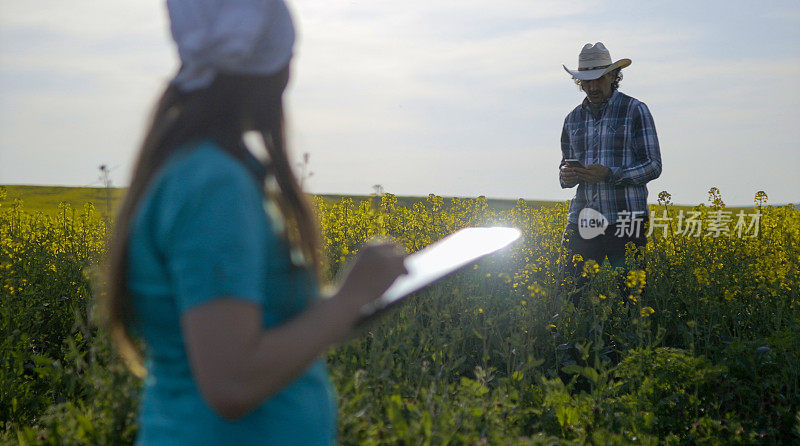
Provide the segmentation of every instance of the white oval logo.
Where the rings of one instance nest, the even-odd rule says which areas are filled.
[[[603,234],[608,226],[608,222],[604,215],[598,211],[590,208],[585,208],[580,211],[578,218],[578,229],[580,236],[584,239],[591,239],[599,235]]]

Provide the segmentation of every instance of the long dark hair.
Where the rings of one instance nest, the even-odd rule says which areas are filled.
[[[616,71],[616,74],[614,74],[614,79],[611,86],[613,92],[619,89],[619,84],[623,78],[622,68],[617,68],[613,71]],[[584,92],[582,86],[582,81],[573,76],[572,78],[574,82],[578,87],[580,92]]]
[[[157,103],[150,123],[136,161],[130,186],[117,214],[105,268],[105,290],[100,296],[100,315],[120,353],[133,373],[142,376],[146,373],[141,361],[141,354],[128,329],[132,314],[127,284],[127,261],[129,232],[134,215],[151,179],[172,153],[185,144],[194,140],[211,139],[236,158],[242,160],[250,156],[242,142],[244,130],[255,129],[261,134],[269,155],[269,169],[264,170],[274,177],[278,189],[274,194],[268,187],[264,189],[280,208],[287,223],[287,236],[293,245],[301,250],[309,266],[317,275],[320,267],[319,232],[315,216],[292,170],[286,151],[282,97],[288,78],[288,66],[276,74],[269,76],[219,74],[208,88],[184,94],[174,85],[168,86]],[[265,176],[256,176],[256,180],[264,187]]]

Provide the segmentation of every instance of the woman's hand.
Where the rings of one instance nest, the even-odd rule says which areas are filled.
[[[359,311],[364,306],[379,298],[383,293],[395,280],[399,276],[407,273],[404,263],[405,253],[400,247],[393,243],[387,242],[371,242],[362,247],[357,258],[351,263],[344,274],[338,291],[333,297],[347,306]]]

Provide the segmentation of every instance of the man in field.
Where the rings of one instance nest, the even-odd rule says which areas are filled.
[[[631,64],[630,58],[612,62],[609,51],[599,42],[594,45],[586,44],[579,54],[577,70],[565,69],[587,97],[565,118],[561,138],[562,159],[559,168],[559,180],[562,188],[578,187],[569,207],[568,222],[562,242],[569,252],[570,266],[574,254],[580,254],[583,260],[593,259],[600,263],[607,257],[613,266],[624,266],[626,242],[642,247],[646,242],[644,226],[648,216],[646,183],[660,176],[662,168],[660,151],[653,119],[645,104],[618,91],[622,75],[621,70]],[[582,262],[577,262],[575,273],[581,273]]]

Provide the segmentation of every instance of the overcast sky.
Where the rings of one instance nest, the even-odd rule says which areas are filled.
[[[646,1],[416,0],[290,0],[298,33],[291,83],[287,93],[291,148],[296,159],[308,152],[313,176],[306,182],[310,193],[369,194],[375,183],[398,195],[484,196],[502,198],[569,199],[575,190],[561,190],[556,179],[563,117],[584,98],[560,65],[576,68],[578,52],[585,43],[603,41],[614,59],[631,58],[619,90],[645,102],[653,113],[662,149],[663,175],[649,184],[651,202],[664,189],[680,204],[706,203],[708,188],[718,186],[728,204],[749,205],[758,189],[768,192],[770,203],[800,202],[800,2],[704,1],[650,2]],[[169,34],[164,2],[153,0],[2,0],[0,12],[0,184],[98,185],[98,165],[110,165],[114,184],[125,187],[146,118],[157,95],[179,65]]]

